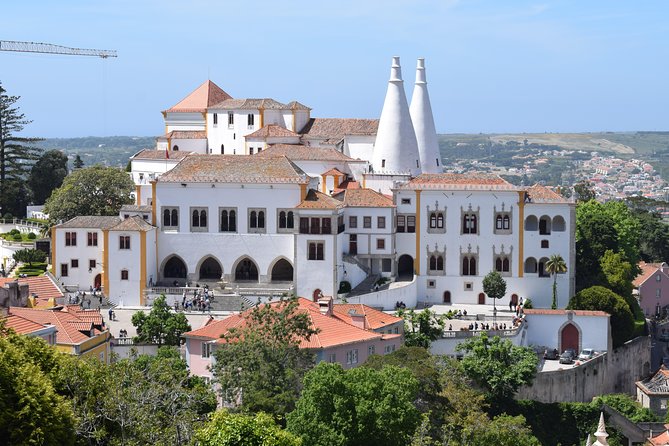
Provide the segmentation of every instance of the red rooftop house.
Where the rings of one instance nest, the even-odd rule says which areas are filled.
[[[355,367],[365,362],[370,355],[375,354],[385,355],[394,351],[403,345],[403,319],[374,309],[362,304],[333,304],[332,298],[326,297],[315,302],[302,298],[298,298],[298,311],[307,312],[311,320],[313,327],[320,330],[318,334],[311,336],[309,340],[302,340],[300,347],[312,350],[316,355],[316,362],[324,361],[341,364],[344,369]],[[248,310],[244,313],[232,315],[222,320],[210,320],[203,327],[183,334],[185,339],[186,357],[191,373],[206,378],[212,378],[210,367],[214,362],[213,353],[218,346],[226,342],[220,337],[231,329],[245,324],[244,315],[253,310]]]
[[[634,281],[635,292],[641,308],[647,317],[655,315],[660,316],[669,304],[669,266],[665,263],[650,263],[640,262],[639,265],[641,272]]]

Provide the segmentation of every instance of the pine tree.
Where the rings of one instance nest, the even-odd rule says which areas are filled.
[[[79,169],[83,167],[84,165],[84,163],[80,155],[78,154],[77,154],[73,162],[74,169]]]
[[[29,198],[25,192],[27,190],[25,181],[29,173],[33,163],[38,157],[40,149],[32,145],[41,139],[16,136],[32,121],[26,119],[24,114],[15,105],[20,97],[8,95],[0,82],[0,205],[3,213],[10,213],[14,215],[23,215]]]

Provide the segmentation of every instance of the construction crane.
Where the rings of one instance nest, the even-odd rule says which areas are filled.
[[[110,57],[117,57],[117,53],[116,50],[106,50],[88,49],[65,47],[65,46],[43,43],[16,41],[10,41],[0,40],[0,51],[25,52],[39,53],[56,54],[100,57],[101,58],[106,59]]]

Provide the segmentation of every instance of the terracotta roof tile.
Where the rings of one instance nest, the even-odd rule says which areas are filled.
[[[55,226],[58,228],[80,228],[103,229],[108,229],[114,226],[120,222],[120,218],[117,216],[79,216]]]
[[[297,101],[292,101],[287,104],[287,106],[292,110],[311,110],[311,108]]]
[[[356,189],[360,189],[361,187],[360,183],[354,180],[345,180],[345,181],[339,184],[339,186],[334,189],[334,193],[337,194],[345,190]]]
[[[647,263],[641,260],[638,265],[642,272],[633,280],[633,285],[638,288],[640,286],[657,272],[659,272],[666,276],[662,271],[663,263]]]
[[[569,203],[570,201],[560,195],[547,187],[536,184],[532,186],[527,188],[526,190],[530,199],[534,203]]]
[[[378,339],[383,339],[381,335],[368,330],[364,330],[347,323],[338,316],[328,316],[320,313],[318,304],[303,298],[298,298],[298,311],[307,312],[313,327],[321,330],[318,334],[311,336],[309,341],[303,339],[300,345],[301,348],[324,348]],[[245,324],[244,314],[253,310],[248,310],[240,315],[233,315],[223,320],[210,322],[200,329],[185,333],[183,337],[203,339],[209,339],[218,343],[226,343],[220,336],[233,327],[239,327]],[[372,309],[365,307],[365,313]]]
[[[308,177],[302,170],[285,157],[269,158],[254,156],[222,155],[202,155],[194,154],[185,158],[171,170],[159,177],[158,182],[195,183],[199,182],[244,183],[262,183],[269,184],[286,183],[303,184],[308,182]]]
[[[151,212],[152,210],[152,206],[150,205],[123,205],[120,210],[120,212]]]
[[[79,330],[86,324],[75,324],[78,322],[86,322],[75,315],[67,311],[55,310],[44,310],[15,307],[10,307],[10,314],[15,314],[40,324],[50,324],[56,326],[57,332],[57,344],[68,345],[77,345],[91,338]],[[87,327],[91,326],[88,323]]]
[[[438,189],[461,190],[518,190],[518,188],[497,175],[485,173],[473,172],[465,174],[446,173],[432,174],[422,174],[414,178],[410,181],[398,187],[400,189]]]
[[[144,149],[131,157],[131,160],[164,160],[173,161],[182,159],[186,157],[191,154],[191,152],[183,151],[169,151],[169,159],[167,158],[166,151],[164,150],[148,149]]]
[[[239,110],[256,110],[260,109],[269,110],[290,110],[289,106],[270,98],[248,98],[246,99],[227,99],[209,106],[210,109]]]
[[[564,315],[570,311],[575,315],[580,316],[608,316],[608,313],[602,311],[596,310],[576,310],[554,309],[522,309],[526,315]]]
[[[190,139],[188,140],[197,139],[207,139],[207,135],[205,131],[172,131],[161,137],[158,139],[168,139],[166,138],[175,139]]]
[[[212,105],[231,98],[231,96],[215,84],[213,81],[207,80],[181,101],[169,109],[165,110],[167,112],[203,112]]]
[[[362,160],[355,160],[351,158],[339,151],[331,148],[315,148],[297,144],[272,144],[266,149],[253,156],[266,158],[285,156],[291,160],[302,161],[324,161],[353,162],[362,163],[367,162]]]
[[[250,134],[245,136],[246,139],[259,139],[271,137],[300,137],[297,133],[293,132],[290,130],[275,124],[269,124],[254,132]]]
[[[112,231],[138,231],[147,232],[155,228],[145,220],[141,216],[135,215],[123,220],[109,230]]]
[[[346,174],[340,170],[338,168],[334,167],[323,173],[320,175],[329,176],[346,176]]]
[[[47,300],[51,298],[56,299],[63,298],[64,295],[56,284],[46,274],[41,276],[38,276],[22,278],[0,278],[0,286],[3,286],[7,283],[16,281],[20,284],[28,284],[29,293],[37,295],[41,300]]]
[[[402,318],[377,310],[362,304],[337,304],[333,306],[335,315],[347,323],[351,324],[351,310],[366,317],[366,325],[369,329],[374,330],[382,328],[394,324],[403,320]]]
[[[346,207],[395,207],[394,203],[392,199],[371,189],[347,189],[333,196],[335,198],[342,201]]]
[[[306,139],[322,139],[336,141],[343,139],[347,135],[376,135],[379,119],[321,118],[311,118],[300,132]]]
[[[46,325],[38,323],[15,314],[11,314],[4,318],[6,328],[14,330],[17,334],[28,334],[45,329]]]
[[[301,209],[337,209],[342,207],[345,205],[342,202],[328,195],[310,188],[305,198],[296,208]]]

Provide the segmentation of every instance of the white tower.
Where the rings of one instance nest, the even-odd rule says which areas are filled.
[[[608,446],[607,436],[609,436],[606,430],[604,419],[604,415],[602,411],[600,414],[600,418],[597,431],[594,434],[596,440],[593,444],[593,446]]]
[[[409,173],[413,176],[421,174],[419,151],[404,89],[399,61],[399,57],[393,57],[391,72],[384,104],[379,123],[373,152],[372,163],[375,173]]]
[[[410,113],[416,136],[420,158],[421,167],[423,173],[443,173],[442,163],[436,131],[428,92],[425,71],[424,58],[419,58],[417,62],[416,79],[410,109]]]

